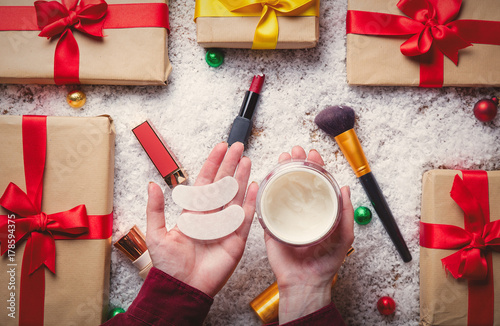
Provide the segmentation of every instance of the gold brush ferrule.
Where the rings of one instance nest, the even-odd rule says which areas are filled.
[[[344,155],[347,159],[353,170],[358,178],[372,171],[371,170],[360,143],[354,129],[349,129],[349,130],[336,136],[335,139]]]
[[[147,251],[147,248],[144,235],[136,225],[134,225],[127,234],[122,237],[116,242],[115,241],[114,246],[124,253],[130,260],[135,261],[145,252]]]

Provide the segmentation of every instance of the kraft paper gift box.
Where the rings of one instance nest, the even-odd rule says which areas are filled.
[[[421,325],[500,325],[500,252],[492,251],[493,244],[500,241],[495,239],[500,233],[500,171],[486,172],[480,176],[482,184],[478,188],[477,175],[470,175],[471,171],[443,170],[434,170],[424,173],[423,184],[420,238],[420,303]],[[457,174],[469,191],[460,206],[451,196],[453,186],[454,198],[458,198],[454,183]],[[474,202],[479,203],[481,215],[471,214],[466,219],[464,211],[461,207],[474,207]],[[483,270],[487,275],[469,275],[471,270],[477,273],[476,265],[482,265],[483,261],[488,266]],[[461,255],[470,257],[462,268],[454,268],[453,262],[461,262]],[[489,223],[485,221],[475,226],[471,220],[480,221],[479,216],[485,219],[489,212]],[[481,236],[475,239],[471,230],[474,226]],[[461,279],[456,279],[453,274],[457,272],[465,274]],[[484,243],[488,246],[482,252],[476,247],[483,247]],[[474,260],[480,254],[486,260]],[[443,228],[456,227],[452,230],[439,231]],[[452,247],[456,249],[439,249],[435,247]],[[446,241],[444,245],[432,241]],[[467,280],[474,277],[479,280]],[[490,229],[496,223],[496,227]]]
[[[420,35],[417,31],[427,22],[418,22],[405,14],[415,9],[402,11],[398,6],[404,8],[401,3],[408,7],[418,4],[424,5],[436,3],[442,4],[459,3],[451,0],[425,0],[420,1],[406,0],[398,2],[397,0],[348,0],[347,28],[347,80],[350,85],[411,86],[433,87],[450,86],[500,86],[500,7],[497,0],[463,0],[455,17],[456,8],[446,13],[453,17],[446,21],[445,26],[438,27],[443,31],[461,24],[459,36],[464,40],[456,42],[458,48],[458,66],[448,57],[438,50],[434,39],[430,51],[423,55],[409,56],[403,54],[400,48],[402,44],[413,37],[415,41]],[[394,26],[399,18],[394,17],[398,16],[406,18],[399,26],[406,24],[412,26],[414,30],[403,35],[395,35],[395,29],[405,34],[404,30]],[[372,16],[359,16],[354,11],[363,11],[376,14]],[[426,30],[437,35],[441,31],[432,28]],[[478,22],[464,24],[462,20],[477,20]],[[416,43],[412,43],[410,54],[416,50]],[[462,41],[465,40],[474,45],[463,48],[467,44]],[[436,20],[428,23],[436,25]],[[450,52],[456,54],[456,48]],[[383,14],[396,15],[389,17]],[[374,35],[384,33],[388,35]]]
[[[35,84],[79,84],[142,85],[165,85],[172,68],[168,56],[168,9],[167,2],[163,0],[106,0],[107,8],[100,7],[105,13],[102,18],[87,22],[95,25],[83,27],[95,34],[92,35],[75,30],[78,23],[70,28],[77,45],[71,44],[70,36],[66,35],[64,46],[58,45],[61,34],[54,31],[55,35],[50,38],[37,36],[41,33],[37,20],[37,14],[33,0],[0,0],[0,65],[0,83]],[[50,9],[39,9],[42,22],[50,22],[52,15]],[[99,27],[102,22],[104,27],[102,31],[103,37],[92,36],[99,33]],[[71,47],[71,51],[63,50],[66,45]],[[79,5],[85,4],[85,0],[80,0]],[[59,55],[63,57],[59,60],[55,60]],[[13,7],[22,5],[22,9]]]
[[[268,40],[260,43],[253,42],[264,7],[259,3],[230,11],[225,5],[232,5],[232,0],[196,0],[195,19],[197,30],[197,41],[199,45],[209,48],[242,48],[265,49],[298,49],[315,47],[319,39],[319,0],[305,0],[293,1],[304,5],[289,13],[283,14],[276,10],[277,18],[270,38],[277,36],[277,42]],[[274,12],[273,8],[267,9]],[[268,22],[273,19],[268,18]]]
[[[22,203],[23,194],[18,193],[27,191],[27,179],[32,180],[29,187],[38,185],[37,176],[41,170],[32,166],[40,167],[43,140],[39,142],[40,117],[35,117],[37,126],[33,127],[32,116],[26,122],[22,116],[0,116],[0,203],[10,208],[0,207],[0,238],[3,252],[7,243],[11,246],[11,225],[18,231],[34,223],[39,225],[15,244],[13,249],[4,253],[0,260],[0,300],[3,304],[0,325],[40,324],[51,325],[98,325],[106,320],[109,291],[109,280],[112,224],[115,129],[110,117],[69,118],[63,117],[46,117],[46,155],[42,189],[41,214],[31,212],[23,215],[34,215],[26,217],[14,213],[8,202]],[[35,277],[35,284],[23,286],[21,280],[25,271],[29,273],[29,263],[24,267],[30,236],[32,241],[33,256],[35,260],[47,253],[50,267],[50,247],[40,246],[40,236],[50,240],[51,233],[55,239],[55,274],[45,265],[41,265],[31,277],[41,270],[42,281]],[[45,286],[41,291],[41,304],[30,302],[22,307],[23,298],[36,298],[35,290],[45,278]],[[87,211],[85,217],[73,215],[61,217],[57,213],[67,214],[68,210],[75,212],[74,207],[78,213]],[[38,322],[23,321],[19,313],[37,318]],[[71,229],[77,223],[82,224],[88,223],[88,232],[79,228]],[[25,168],[37,172],[25,174]],[[17,185],[22,190],[17,190],[10,183]],[[6,198],[8,192],[12,196],[10,200]],[[28,191],[28,197],[33,196],[33,192]],[[41,307],[42,317],[36,307]],[[4,223],[8,223],[6,235]]]

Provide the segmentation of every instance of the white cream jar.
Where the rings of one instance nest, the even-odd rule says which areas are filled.
[[[266,177],[261,184],[257,197],[257,204],[256,208],[260,223],[267,233],[279,241],[292,245],[299,246],[311,245],[317,243],[325,238],[333,232],[340,218],[341,206],[341,197],[340,188],[330,173],[317,164],[305,161],[292,161],[276,166]]]

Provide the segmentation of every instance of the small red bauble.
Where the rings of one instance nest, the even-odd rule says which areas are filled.
[[[490,99],[482,99],[475,104],[473,111],[475,116],[479,121],[486,122],[492,121],[495,117],[497,113],[499,100],[497,97],[494,97]]]
[[[396,308],[396,306],[395,302],[391,297],[385,296],[379,299],[377,303],[377,308],[381,315],[390,315],[394,313]]]

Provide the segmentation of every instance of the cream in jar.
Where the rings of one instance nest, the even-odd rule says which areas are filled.
[[[320,241],[330,234],[338,223],[340,208],[340,190],[334,179],[326,170],[311,162],[300,161],[282,164],[273,170],[262,182],[257,199],[257,210],[261,224],[271,236],[280,241],[293,245],[310,245]]]

